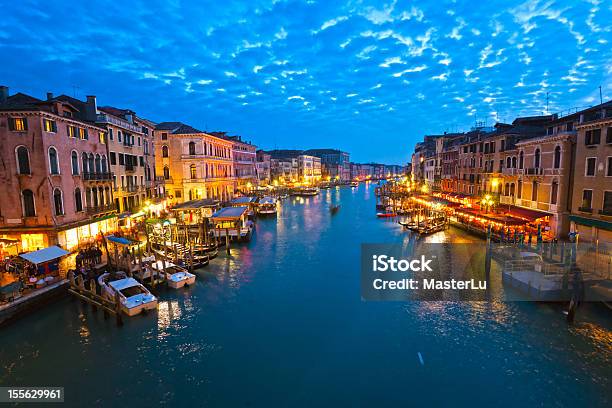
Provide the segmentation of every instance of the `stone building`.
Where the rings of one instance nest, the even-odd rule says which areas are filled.
[[[9,95],[8,87],[0,87],[0,136],[3,142],[0,146],[1,156],[4,164],[0,172],[0,181],[3,193],[0,197],[0,234],[4,237],[18,240],[20,251],[30,251],[57,244],[69,250],[94,239],[101,232],[115,231],[117,224],[115,211],[112,205],[112,179],[107,156],[105,129],[95,124],[95,97],[88,97],[88,101],[79,108],[62,97],[55,98],[50,92],[44,100],[20,93]]]
[[[156,173],[162,175],[165,181],[165,187],[166,193],[171,203],[179,203],[190,200],[208,198],[223,201],[229,201],[234,196],[234,179],[233,142],[224,138],[211,135],[180,122],[165,122],[157,124],[155,129],[156,151]]]

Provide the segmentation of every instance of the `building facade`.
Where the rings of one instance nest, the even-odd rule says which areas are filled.
[[[351,180],[350,158],[350,154],[336,149],[310,149],[303,152],[303,154],[320,158],[321,164],[321,175],[323,179],[331,179],[345,182]]]
[[[55,98],[49,93],[45,101],[20,93],[10,96],[8,87],[0,87],[0,135],[3,141],[0,147],[1,156],[5,164],[2,168],[0,178],[4,194],[0,195],[0,233],[3,237],[16,240],[20,252],[36,250],[52,245],[59,245],[69,250],[95,239],[99,232],[114,231],[118,225],[113,205],[111,174],[109,167],[106,146],[107,137],[105,129],[95,124],[95,104],[89,104],[82,111],[61,97]]]
[[[156,168],[157,174],[161,174],[165,181],[165,190],[170,203],[180,203],[191,200],[209,198],[221,201],[229,201],[234,195],[235,176],[233,154],[233,144],[231,140],[211,135],[179,122],[164,122],[157,125],[154,132],[157,141]]]
[[[271,155],[262,150],[256,150],[256,169],[257,179],[258,185],[267,185],[271,183]]]

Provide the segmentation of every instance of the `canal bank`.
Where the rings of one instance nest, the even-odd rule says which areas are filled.
[[[162,291],[158,312],[130,319],[121,328],[77,301],[66,298],[0,331],[2,339],[0,385],[58,385],[66,388],[66,406],[101,405],[171,405],[218,406],[406,405],[591,406],[609,405],[610,317],[594,306],[580,311],[577,325],[567,326],[559,306],[527,303],[363,302],[360,298],[359,263],[361,242],[407,243],[410,235],[397,222],[375,218],[373,185],[361,185],[358,189],[343,188],[324,190],[319,196],[290,198],[281,203],[277,217],[258,220],[251,242],[232,247],[230,257],[223,253],[200,272],[196,285],[184,291]],[[426,237],[427,241],[457,242],[478,240],[455,228]],[[332,217],[328,207],[341,202],[339,212]],[[493,273],[492,285],[499,289],[502,279]]]

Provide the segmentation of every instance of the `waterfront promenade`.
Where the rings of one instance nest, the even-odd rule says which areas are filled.
[[[407,243],[411,235],[394,221],[375,218],[374,183],[353,188],[324,189],[317,197],[293,197],[282,202],[277,218],[259,218],[252,241],[232,247],[230,257],[222,251],[200,274],[194,286],[184,291],[161,291],[159,311],[127,320],[122,328],[74,299],[66,298],[1,330],[0,385],[52,385],[65,386],[67,406],[157,405],[162,402],[176,406],[369,406],[487,405],[492,406],[609,406],[609,366],[612,355],[610,322],[598,307],[585,306],[573,328],[567,325],[560,306],[528,303],[365,302],[360,299],[359,259],[361,243]],[[432,242],[476,242],[480,239],[453,228],[426,238]],[[341,203],[338,215],[330,215],[329,205]],[[492,285],[499,289],[502,279],[493,272]]]

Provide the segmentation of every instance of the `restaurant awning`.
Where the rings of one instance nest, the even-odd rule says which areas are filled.
[[[218,206],[219,202],[215,200],[211,199],[200,199],[198,200],[192,200],[179,204],[175,205],[171,210],[197,210],[203,208],[207,208],[214,207]]]
[[[534,221],[538,219],[546,217],[551,216],[551,214],[546,212],[534,210],[516,206],[511,205],[508,209],[507,214],[511,216],[527,220],[530,222]]]
[[[570,221],[572,221],[578,224],[587,226],[594,227],[610,231],[612,231],[612,222],[607,221],[599,219],[594,219],[580,216],[576,215],[570,215],[569,217]]]
[[[116,244],[130,246],[128,245],[133,245],[138,243],[138,241],[132,241],[126,238],[122,237],[117,237],[113,235],[111,235],[106,237],[107,240]]]
[[[34,264],[39,264],[43,263],[60,258],[70,253],[69,252],[57,246],[52,246],[39,250],[20,255],[20,257]]]
[[[212,217],[213,220],[236,219],[242,216],[246,211],[247,213],[248,208],[243,206],[237,207],[226,207],[221,209],[213,214]]]

